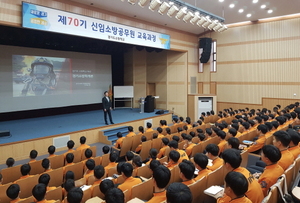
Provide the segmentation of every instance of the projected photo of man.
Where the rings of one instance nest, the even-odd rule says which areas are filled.
[[[54,73],[52,61],[44,57],[42,57],[35,59],[31,64],[31,70],[29,76],[31,76],[24,81],[25,84],[22,90],[22,96],[26,96],[27,94],[40,95],[52,94],[56,87],[57,83],[56,74]]]

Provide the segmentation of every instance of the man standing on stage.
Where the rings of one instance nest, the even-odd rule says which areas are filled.
[[[109,115],[110,123],[113,124],[114,124],[112,120],[111,112],[112,108],[112,103],[109,97],[108,98],[108,93],[106,90],[104,93],[104,97],[102,99],[102,103],[104,112],[104,116],[105,124],[108,125],[107,118],[107,114]]]

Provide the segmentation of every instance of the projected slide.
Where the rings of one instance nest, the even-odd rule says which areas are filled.
[[[80,60],[76,59],[40,56],[16,55],[12,55],[13,81],[13,97],[45,95],[71,94],[79,90],[89,89],[93,86],[95,62],[90,60]],[[77,61],[74,64],[73,61]]]

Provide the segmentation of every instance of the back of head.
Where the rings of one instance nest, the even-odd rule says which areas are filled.
[[[154,169],[159,166],[160,165],[161,165],[160,161],[159,161],[155,159],[151,160],[151,161],[149,165],[149,167],[152,171],[156,170]]]
[[[230,128],[228,132],[234,137],[236,136],[237,132],[238,131],[234,128]]]
[[[117,172],[120,176],[121,174],[121,168],[124,163],[127,163],[125,162],[119,162],[117,165],[116,170],[117,168]]]
[[[12,184],[7,188],[6,193],[6,195],[12,200],[16,199],[19,195],[20,189],[19,185],[17,184]]]
[[[173,140],[169,142],[168,146],[171,148],[178,149],[178,142],[174,140]]]
[[[219,147],[215,144],[209,144],[207,145],[205,150],[209,153],[210,153],[214,156],[218,156],[219,152]]]
[[[167,201],[167,203],[191,203],[193,198],[190,190],[187,186],[182,183],[178,182],[173,182],[175,183],[171,183],[167,189],[166,195]]]
[[[153,133],[152,136],[153,140],[154,139],[158,138],[158,133]],[[146,138],[145,135],[144,137]]]
[[[67,171],[65,175],[65,180],[71,179],[74,180],[75,179],[75,175],[73,171]]]
[[[114,188],[114,184],[112,180],[108,179],[104,179],[100,184],[99,187],[100,191],[104,194],[106,193],[108,189]]]
[[[262,147],[262,151],[265,157],[269,159],[272,163],[274,163],[278,162],[281,158],[281,153],[279,149],[273,145],[265,145]]]
[[[203,169],[207,169],[206,168],[208,164],[208,158],[205,154],[201,153],[196,153],[194,157],[194,161],[197,165]]]
[[[88,148],[86,149],[85,150],[85,157],[87,158],[91,158],[93,154],[92,150]]]
[[[69,153],[66,155],[66,159],[67,163],[72,163],[74,159],[74,154],[73,153]]]
[[[97,179],[101,179],[104,175],[105,174],[105,170],[103,166],[102,165],[98,165],[94,167],[94,175]]]
[[[102,150],[103,154],[108,154],[110,150],[110,147],[106,145],[104,146],[103,146]]]
[[[163,138],[162,139],[163,144],[167,146],[169,143],[169,139],[165,137]]]
[[[232,137],[227,140],[229,146],[230,144],[231,148],[238,149],[239,149],[239,143],[240,145],[239,140],[239,139],[235,137]]]
[[[116,162],[118,159],[118,154],[113,152],[112,154],[111,152],[109,158],[110,162]]]
[[[238,172],[232,171],[228,173],[227,174],[225,177],[225,181],[226,187],[230,187],[234,194],[239,197],[239,196],[243,196],[248,190],[248,182],[244,175]]]
[[[144,133],[144,127],[143,126],[139,126],[138,130],[140,131],[138,132]]]
[[[136,167],[141,167],[142,165],[142,161],[140,156],[136,155],[135,155],[132,160],[133,165],[138,166]]]
[[[170,180],[171,174],[170,170],[165,166],[164,165],[160,165],[156,167],[153,172],[153,177],[156,183],[157,187],[162,189],[166,187],[168,184]]]
[[[238,123],[234,123],[230,126],[233,128],[237,130],[238,131],[239,130],[239,126]]]
[[[44,158],[42,161],[42,166],[46,171],[50,166],[50,160],[48,158]]]
[[[152,123],[148,122],[147,123],[147,128],[151,128],[152,127]]]
[[[180,153],[178,151],[174,150],[172,150],[171,152],[170,150],[169,157],[170,159],[176,163],[176,161],[177,163],[180,157]]]
[[[133,132],[133,127],[132,126],[128,126],[128,130],[129,132]]]
[[[297,146],[299,144],[300,140],[300,135],[296,130],[292,129],[288,129],[287,131],[290,136],[291,136],[291,140],[294,146]]]
[[[121,138],[123,136],[121,132],[118,132],[117,135],[118,138]]]
[[[290,143],[291,139],[291,137],[287,132],[283,131],[278,131],[274,133],[273,136],[274,136],[276,141],[280,141],[281,143],[284,147],[288,147]]]
[[[131,151],[127,151],[125,155],[125,156],[127,160],[127,161],[131,161],[133,159],[134,155]]]
[[[183,160],[179,165],[180,170],[183,175],[184,175],[186,179],[191,180],[193,178],[194,174],[195,168],[194,164],[190,161],[186,160]]]
[[[206,128],[205,130],[206,134],[210,135],[211,137],[212,133],[212,129],[210,128]]]
[[[118,188],[113,188],[109,189],[105,194],[105,197],[106,203],[123,203],[125,202],[124,193]]]
[[[242,161],[242,158],[240,154],[239,150],[235,149],[227,149],[223,151],[222,156],[222,157],[224,161],[224,163],[226,163],[230,164],[233,169],[234,167],[234,169],[239,167]]]
[[[95,161],[92,159],[88,159],[85,164],[88,169],[90,170],[94,170],[95,165]]]
[[[224,131],[220,130],[217,132],[217,136],[221,139],[224,140],[226,137],[226,133]]]
[[[159,133],[162,133],[163,129],[160,127],[158,127],[157,130]]]
[[[46,185],[44,184],[38,183],[40,184],[35,185],[33,189],[32,190],[32,194],[37,201],[40,201],[44,199],[46,192]]]
[[[36,150],[31,150],[30,153],[30,157],[31,159],[35,159],[37,157],[38,153]]]
[[[262,132],[262,134],[266,134],[268,131],[268,127],[266,125],[262,124],[260,124],[257,128],[258,130]]]
[[[68,192],[67,197],[67,201],[70,203],[80,203],[83,197],[83,193],[82,189],[78,187],[75,187],[73,188]]]
[[[23,176],[28,175],[30,173],[31,167],[29,164],[23,164],[20,169],[20,171],[22,175]]]
[[[279,126],[279,122],[277,121],[273,121],[271,122],[274,128],[277,129]]]
[[[38,183],[41,183],[46,185],[47,186],[48,186],[50,179],[50,175],[46,173],[45,173],[41,175],[40,176],[38,180]]]
[[[158,158],[157,157],[158,152],[157,149],[153,148],[151,148],[149,152],[150,158],[154,159]]]
[[[55,146],[51,145],[48,147],[48,152],[50,155],[54,154],[56,149]]]
[[[67,192],[71,190],[71,189],[75,187],[75,181],[72,179],[67,179],[64,184],[64,188]]]
[[[174,135],[172,138],[172,140],[176,141],[178,143],[180,139],[177,135]]]
[[[8,167],[12,167],[14,165],[15,161],[12,157],[9,157],[6,161],[7,168]]]
[[[85,144],[86,140],[86,137],[85,136],[81,136],[80,138],[80,142],[81,144]]]
[[[165,129],[167,133],[167,134],[171,134],[171,129],[169,128],[165,128]]]
[[[129,163],[124,163],[121,167],[121,172],[127,177],[131,177],[132,175],[133,170],[133,166]]]
[[[75,144],[73,140],[69,140],[67,143],[67,145],[68,149],[72,149],[73,148]]]
[[[205,140],[205,135],[202,133],[198,133],[198,137],[200,140],[201,141]]]
[[[250,124],[247,122],[243,122],[242,124],[245,129],[248,130],[250,128]]]

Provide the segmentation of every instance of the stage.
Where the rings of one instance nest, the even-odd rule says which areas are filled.
[[[112,113],[114,125],[105,125],[103,111],[101,110],[82,112],[78,113],[66,114],[54,116],[42,117],[26,119],[9,121],[0,122],[0,131],[10,130],[10,136],[0,137],[0,145],[35,139],[78,131],[81,131],[95,128],[108,127],[114,128],[116,126],[121,126],[118,124],[124,123],[124,125],[129,125],[128,122],[136,120],[145,119],[150,117],[159,116],[158,114],[155,114],[156,110],[150,113],[140,113],[140,109],[122,108],[116,108]],[[158,126],[158,123],[154,125],[154,126]],[[139,129],[135,129],[136,132]]]

